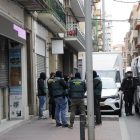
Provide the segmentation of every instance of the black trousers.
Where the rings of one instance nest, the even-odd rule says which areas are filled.
[[[102,122],[101,119],[100,104],[100,100],[101,96],[94,96],[94,110],[96,117],[96,121],[97,123],[101,123]]]
[[[130,102],[125,102],[125,113],[127,114],[129,114],[127,113],[132,114],[132,103]]]
[[[55,119],[55,104],[52,104],[52,108],[51,112],[52,116],[52,119]]]

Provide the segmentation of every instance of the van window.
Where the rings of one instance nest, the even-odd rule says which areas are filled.
[[[121,82],[120,77],[120,72],[118,71],[97,71],[97,75],[100,77],[104,77],[113,78],[115,82]]]
[[[121,81],[120,76],[120,72],[118,70],[116,73],[116,83],[122,82]]]

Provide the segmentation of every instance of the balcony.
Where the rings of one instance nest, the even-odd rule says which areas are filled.
[[[135,19],[134,28],[136,30],[138,30],[140,27],[140,21],[136,20]]]
[[[132,40],[138,38],[138,30],[131,30],[130,42],[134,41]]]
[[[101,11],[102,10],[98,9],[93,13],[93,16],[101,16]]]
[[[128,49],[131,50],[131,43],[129,43]]]
[[[98,37],[99,39],[103,39],[103,32],[101,31],[99,32],[98,33]]]
[[[16,0],[17,2],[29,11],[43,11],[47,9],[47,6],[45,2],[41,0]]]
[[[101,31],[102,29],[101,25],[98,25],[98,31]]]
[[[46,11],[38,11],[37,10],[38,16],[37,18],[52,31],[55,33],[65,33],[67,31],[66,28],[66,13],[62,5],[59,1],[60,0],[43,0],[47,3],[46,4],[48,7]]]
[[[95,2],[100,2],[100,0],[95,0]]]
[[[98,40],[98,46],[101,46],[102,45],[102,41],[100,40]]]
[[[138,48],[140,47],[140,41],[139,43],[137,38],[136,37],[135,43],[135,47]]]
[[[65,41],[68,43],[79,52],[85,52],[85,35],[80,28],[78,24],[67,24],[67,33],[65,33]]]
[[[84,22],[85,21],[84,17],[85,19],[85,8],[83,0],[66,0],[66,4],[65,7],[67,7],[71,8],[72,11],[77,19],[78,22]],[[79,17],[83,17],[84,18],[79,18]]]

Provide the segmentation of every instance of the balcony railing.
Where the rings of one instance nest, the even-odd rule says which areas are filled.
[[[67,24],[67,32],[65,36],[66,37],[77,37],[84,46],[85,46],[85,35],[80,28],[78,24]]]
[[[39,13],[45,13],[48,12],[46,13],[51,13],[62,23],[65,28],[66,28],[66,13],[63,6],[59,1],[60,0],[43,0],[46,2],[47,6],[48,6],[47,11],[36,11]]]
[[[131,47],[131,43],[130,42],[128,48],[130,51]]]
[[[81,6],[84,13],[85,13],[85,8],[83,0],[78,0]]]

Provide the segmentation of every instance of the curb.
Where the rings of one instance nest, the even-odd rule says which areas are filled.
[[[3,130],[0,132],[0,136],[8,132],[9,131],[25,123],[28,122],[28,121],[24,121],[24,120],[12,126],[11,126],[8,128],[5,129],[5,130]],[[29,121],[30,121],[30,120]],[[10,122],[10,121],[9,121]]]
[[[117,115],[103,115],[101,116],[102,120],[103,121],[119,121],[119,116]],[[79,115],[75,115],[75,121],[80,121]],[[70,116],[66,116],[66,120],[69,121],[70,121]],[[86,117],[87,119],[87,116]]]

